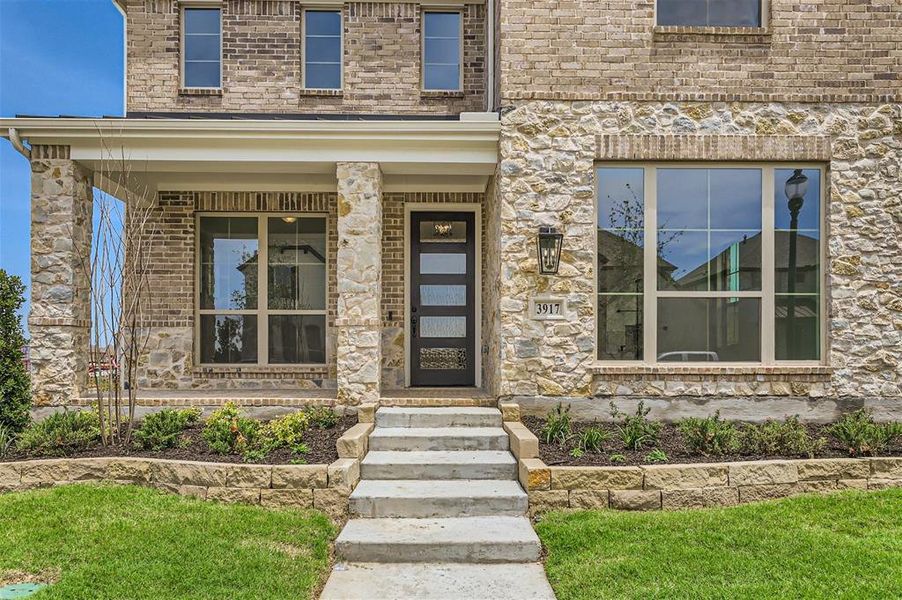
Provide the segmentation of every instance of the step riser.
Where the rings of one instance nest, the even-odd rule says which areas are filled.
[[[343,542],[337,541],[336,552],[340,559],[351,562],[397,563],[402,562],[417,563],[428,562],[451,563],[477,563],[481,564],[535,562],[540,558],[540,547],[538,543],[513,542],[509,543],[499,542],[483,542],[448,544],[424,544]]]
[[[350,511],[353,516],[372,518],[398,517],[403,518],[433,518],[483,516],[521,516],[527,511],[527,498],[525,494],[521,496],[501,497],[453,497],[431,498],[378,498],[364,496],[350,499]]]
[[[381,427],[404,428],[469,427],[502,427],[502,420],[500,415],[438,414],[408,414],[376,413],[376,425]]]
[[[476,451],[480,450],[491,451],[501,451],[509,449],[509,439],[506,435],[490,436],[474,436],[470,435],[452,436],[444,436],[432,438],[422,437],[408,437],[400,435],[396,436],[371,437],[369,441],[369,450],[374,451]]]
[[[517,478],[517,464],[425,464],[419,465],[397,464],[373,465],[361,464],[361,478],[376,480],[409,480],[472,479],[501,480]]]

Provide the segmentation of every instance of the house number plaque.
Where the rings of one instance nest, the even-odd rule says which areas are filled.
[[[568,318],[566,302],[566,299],[561,297],[541,296],[537,296],[530,299],[529,311],[531,319],[542,320],[564,320]]]

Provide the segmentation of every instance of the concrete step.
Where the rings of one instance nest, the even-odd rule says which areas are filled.
[[[554,600],[555,596],[546,578],[543,567],[540,563],[483,565],[422,563],[418,564],[353,563],[336,565],[321,595],[321,600],[340,600],[401,599],[438,600],[483,599],[504,600]]]
[[[503,451],[509,449],[509,439],[507,433],[500,427],[399,428],[376,427],[371,434],[369,440],[369,450],[374,451],[461,451],[476,450]]]
[[[517,460],[507,451],[370,451],[361,463],[361,479],[392,480],[402,479],[415,480],[466,479],[517,479]]]
[[[525,514],[527,507],[527,497],[517,481],[479,480],[457,480],[445,481],[423,480],[364,480],[359,483],[349,498],[351,515],[370,518],[393,517],[422,518],[486,516],[519,516]]]
[[[336,552],[339,559],[351,562],[382,562],[386,563],[411,562],[500,563],[534,562],[539,560],[541,545],[527,517],[472,517],[468,518],[419,519],[396,518],[392,519],[356,519],[348,522],[336,540]]]
[[[496,408],[462,407],[419,408],[408,407],[382,407],[376,413],[376,425],[380,427],[396,428],[401,427],[423,428],[428,427],[500,427],[502,423],[501,412]]]

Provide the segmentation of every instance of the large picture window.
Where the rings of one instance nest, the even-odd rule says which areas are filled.
[[[183,13],[183,38],[182,42],[183,74],[183,86],[195,88],[219,88],[221,84],[221,11],[217,8],[184,8]]]
[[[599,167],[597,174],[597,294],[598,357],[601,361],[771,363],[779,361],[819,361],[822,341],[821,241],[822,169],[813,166],[739,165],[686,165],[664,163],[643,165],[624,164]]]
[[[326,217],[305,215],[263,216],[204,215],[199,217],[199,268],[198,339],[200,364],[324,364],[326,360]]]

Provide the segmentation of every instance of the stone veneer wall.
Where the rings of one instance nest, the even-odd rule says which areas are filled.
[[[359,462],[355,459],[340,459],[328,465],[250,465],[123,457],[102,457],[40,460],[0,463],[0,493],[68,484],[98,482],[142,485],[181,495],[222,502],[256,504],[269,508],[314,508],[327,513],[336,521],[347,517],[348,497],[359,479]]]
[[[824,493],[847,489],[880,489],[902,486],[902,458],[872,458],[868,459],[818,459],[621,467],[574,467],[548,466],[538,459],[520,459],[520,480],[529,495],[530,512],[534,514],[557,509],[587,509],[608,508],[630,510],[680,509],[736,505],[742,503],[773,499],[804,493]]]
[[[701,103],[592,101],[588,102],[533,101],[507,107],[502,118],[501,160],[497,174],[501,222],[500,259],[504,271],[500,279],[500,395],[530,398],[605,398],[656,397],[690,397],[694,404],[718,397],[795,397],[807,402],[823,399],[877,399],[902,408],[902,241],[899,234],[902,221],[902,106],[897,104]],[[753,367],[740,369],[657,367],[632,371],[627,367],[600,368],[595,363],[595,162],[601,160],[817,161],[829,166],[826,212],[829,347],[824,368]],[[565,235],[559,276],[543,277],[537,275],[534,238],[538,225],[559,225]],[[565,295],[576,318],[569,322],[536,322],[527,316],[527,297],[543,290]]]
[[[344,11],[343,90],[307,90],[302,87],[303,42],[303,2],[294,0],[222,0],[222,89],[217,91],[180,89],[180,3],[176,0],[127,0],[128,112],[161,111],[311,113],[391,113],[455,115],[466,111],[485,111],[486,49],[485,5],[463,4],[463,88],[461,92],[421,92],[421,4],[402,2],[338,2]]]
[[[87,369],[91,318],[90,285],[87,264],[90,260],[92,237],[93,175],[70,159],[68,146],[35,146],[31,150],[31,298],[29,319],[30,341],[30,361],[33,368],[33,395],[37,405],[64,404],[71,398],[78,397],[87,384]]]

